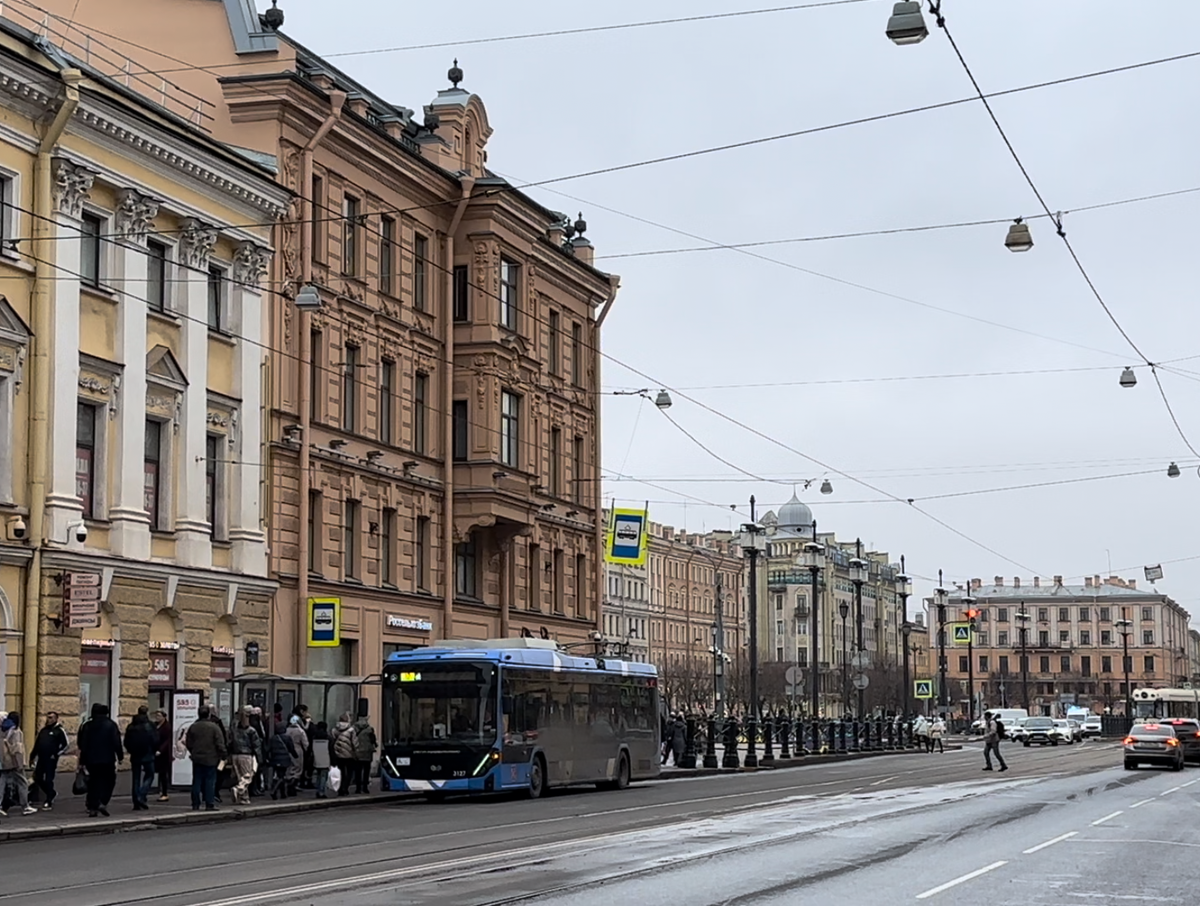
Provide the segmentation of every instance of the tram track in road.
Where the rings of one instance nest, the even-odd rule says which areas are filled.
[[[909,767],[910,761],[890,757],[837,764],[814,765],[784,772],[775,771],[640,784],[622,796],[577,792],[559,793],[545,803],[500,803],[502,812],[491,808],[493,803],[465,802],[460,805],[398,805],[341,815],[325,814],[316,832],[308,822],[299,832],[300,849],[227,859],[216,849],[206,850],[207,865],[183,865],[165,872],[106,871],[94,880],[0,892],[0,903],[21,906],[36,899],[38,906],[107,906],[196,901],[196,878],[202,878],[204,897],[270,885],[291,887],[298,881],[335,878],[338,885],[350,884],[373,870],[426,872],[453,858],[495,859],[495,854],[479,854],[481,826],[497,844],[533,843],[542,855],[547,846],[568,845],[574,848],[588,845],[589,836],[573,836],[579,827],[609,826],[597,840],[620,832],[641,833],[657,826],[763,809],[781,798],[835,800],[862,792],[881,793],[888,787],[923,787],[932,779],[945,780],[948,770],[964,779],[977,780],[965,751]],[[354,826],[351,841],[305,849],[305,841],[329,843],[337,827],[322,832],[322,825],[358,814],[372,817],[370,824]],[[160,840],[179,839],[181,848],[189,845],[188,831],[246,829],[241,822],[233,825],[203,825],[164,830],[154,836]],[[494,816],[547,806],[566,806],[564,813],[488,825]],[[470,826],[420,830],[459,814],[470,820]],[[661,801],[645,802],[644,796],[684,793]],[[213,883],[213,864],[220,864],[221,876],[234,878]],[[91,838],[64,839],[56,844],[65,848]],[[1037,757],[1029,766],[1044,769],[1050,758]],[[382,838],[364,840],[373,830],[379,826]],[[393,815],[400,831],[391,833]],[[751,788],[729,789],[740,782]],[[107,840],[129,839],[125,833]],[[233,843],[228,854],[239,853]]]

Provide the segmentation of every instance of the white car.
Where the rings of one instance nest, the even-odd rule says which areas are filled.
[[[1058,740],[1069,744],[1073,744],[1075,740],[1074,732],[1068,720],[1064,719],[1054,719],[1054,733]]]
[[[1010,726],[1006,725],[1005,729],[1006,737],[1016,742],[1022,741],[1026,734],[1024,725],[1028,718],[1019,718]]]
[[[1083,734],[1085,738],[1092,737],[1099,737],[1102,733],[1102,720],[1100,715],[1091,715],[1084,720],[1083,727]]]

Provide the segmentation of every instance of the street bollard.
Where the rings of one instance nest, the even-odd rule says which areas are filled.
[[[839,722],[838,732],[839,734],[839,744],[838,748],[841,753],[847,752],[847,723],[844,717]]]
[[[806,741],[803,732],[803,724],[800,718],[798,716],[789,722],[792,729],[794,741],[794,751],[795,757],[802,758],[809,754]]]
[[[860,740],[860,751],[867,752],[871,750],[871,721],[868,719],[862,719],[859,723],[859,730],[861,735]]]
[[[861,751],[861,737],[860,732],[861,728],[859,719],[855,718],[851,725],[852,736],[851,743],[851,747],[850,751],[855,752]]]
[[[779,729],[780,747],[779,759],[791,759],[789,744],[790,730],[790,721],[781,713],[777,719],[777,725]]]
[[[896,725],[894,719],[887,722],[887,749],[893,751],[897,748],[896,735]]]
[[[725,724],[724,743],[724,753],[722,763],[723,768],[737,769],[740,765],[739,757],[737,748],[738,744],[738,723],[736,718],[728,717]]]
[[[703,767],[707,769],[714,769],[718,768],[720,763],[717,754],[717,726],[715,718],[710,716],[707,721],[707,731],[706,750],[703,759]]]
[[[771,715],[768,711],[763,718],[762,731],[763,735],[764,747],[763,753],[760,763],[766,765],[773,765],[775,761],[773,733],[774,725]]]
[[[682,768],[692,769],[696,768],[697,756],[695,742],[696,737],[697,723],[694,715],[689,714],[686,720],[686,729],[685,750],[678,766]]]
[[[831,753],[836,753],[835,745],[834,726],[832,721],[826,720],[823,725],[822,731],[824,739],[824,746],[827,751]]]
[[[812,749],[814,754],[821,754],[822,747],[821,732],[821,728],[819,719],[813,718],[810,729],[812,744]]]
[[[758,723],[752,712],[747,717],[745,721],[745,732],[747,739],[747,751],[743,763],[744,767],[751,768],[757,768],[759,763],[757,751],[757,745]]]
[[[864,750],[870,752],[875,750],[874,729],[874,722],[871,718],[867,718],[863,721],[864,745]]]

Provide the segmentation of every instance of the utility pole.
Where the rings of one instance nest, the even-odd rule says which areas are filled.
[[[948,595],[946,590],[943,586],[943,572],[939,569],[939,582],[935,594],[937,611],[938,631],[937,635],[939,683],[938,696],[939,711],[943,712],[948,707],[947,690],[946,633],[945,629],[947,600]]]
[[[757,559],[759,551],[758,527],[756,519],[755,498],[752,494],[750,500],[750,514],[751,522],[745,526],[749,541],[749,604],[750,608],[749,623],[749,664],[750,708],[747,720],[748,747],[744,762],[745,767],[758,767],[758,759],[756,748],[757,721],[759,708],[758,689],[758,601],[757,578]]]
[[[1123,641],[1123,662],[1125,705],[1125,718],[1132,718],[1132,703],[1130,683],[1130,674],[1131,666],[1128,651],[1128,642],[1132,621],[1127,618],[1127,608],[1122,607],[1122,619],[1115,623],[1121,633]]]
[[[1028,667],[1027,638],[1028,624],[1030,616],[1023,601],[1019,612],[1015,615],[1020,625],[1021,665],[1022,689],[1022,704],[1028,715],[1030,704],[1028,686]]]
[[[976,600],[969,594],[970,580],[968,580],[968,591],[962,600],[965,606],[964,613],[968,621],[967,657],[968,661],[968,729],[974,724],[975,702],[973,648],[974,634],[978,612],[974,607]]]
[[[862,600],[862,588],[867,576],[866,564],[861,560],[861,539],[856,539],[856,557],[851,563],[850,573],[855,592],[856,648],[858,660],[857,668],[859,675],[866,676],[862,672],[865,668],[864,651],[865,653],[863,623]],[[865,713],[865,688],[856,678],[857,697],[856,708],[856,717],[860,720],[864,719]]]
[[[811,684],[811,715],[814,720],[820,717],[820,692],[819,655],[820,651],[818,638],[819,626],[819,595],[818,582],[819,574],[824,562],[824,557],[817,540],[817,523],[815,519],[812,523],[812,546],[809,551],[808,565],[811,579],[811,653],[810,669]]]
[[[714,709],[717,718],[723,718],[725,714],[724,633],[723,618],[722,579],[719,567],[716,572],[715,603],[715,622],[713,632]]]

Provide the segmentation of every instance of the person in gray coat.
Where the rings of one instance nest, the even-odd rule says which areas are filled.
[[[354,723],[354,779],[357,793],[364,794],[369,792],[370,780],[370,770],[377,745],[376,733],[366,716],[362,716]]]

